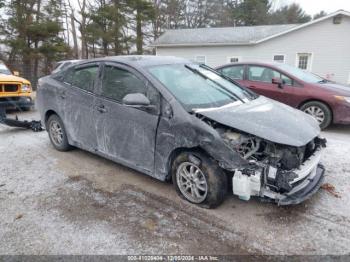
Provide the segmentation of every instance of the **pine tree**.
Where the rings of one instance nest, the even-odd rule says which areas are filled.
[[[290,24],[305,23],[310,21],[311,20],[311,16],[307,15],[304,11],[300,6],[300,5],[293,3],[293,4],[286,6],[283,7],[277,10],[271,15],[270,19],[270,23],[273,24]]]
[[[44,64],[43,68],[47,69],[51,67],[53,61],[63,57],[70,49],[64,42],[61,34],[63,30],[60,20],[61,15],[60,8],[60,4],[59,0],[49,0],[45,1],[39,0],[14,0],[7,3],[5,7],[7,14],[6,24],[2,30],[5,35],[5,40],[1,41],[10,49],[9,56],[10,62],[15,62],[18,58],[21,62],[23,75],[35,84],[38,78],[39,64],[41,60]],[[48,70],[44,70],[43,73],[48,73]]]

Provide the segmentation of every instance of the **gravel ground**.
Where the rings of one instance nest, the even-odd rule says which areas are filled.
[[[326,190],[320,190],[313,198],[298,206],[280,207],[253,199],[248,202],[244,202],[233,196],[227,196],[225,203],[215,210],[200,209],[180,200],[170,184],[161,182],[99,157],[77,149],[67,153],[56,152],[51,146],[46,132],[36,133],[29,131],[0,126],[0,254],[210,254],[350,254],[350,181],[350,127],[339,126],[330,128],[323,134],[329,142],[323,158],[323,163],[327,169],[326,183],[333,185],[337,194],[333,194]],[[19,115],[27,119],[39,117],[35,111]]]

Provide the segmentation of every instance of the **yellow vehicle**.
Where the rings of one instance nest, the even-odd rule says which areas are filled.
[[[14,72],[14,74],[9,70],[7,66],[0,61],[0,103],[5,103],[8,105],[7,107],[19,108],[23,110],[30,110],[33,105],[32,92],[31,83],[27,80],[18,76],[18,72]]]

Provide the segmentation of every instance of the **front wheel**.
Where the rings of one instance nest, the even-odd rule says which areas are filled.
[[[226,176],[216,162],[205,155],[201,153],[184,152],[177,156],[172,165],[172,177],[174,186],[178,194],[184,199],[190,202],[206,208],[212,208],[216,207],[222,203],[227,191],[227,178]]]
[[[315,101],[310,101],[312,102],[308,102],[303,105],[302,105],[300,109],[304,112],[312,116],[313,117],[317,120],[319,124],[321,129],[325,129],[326,128],[331,124],[332,120],[332,113],[329,107],[325,104],[321,102]]]

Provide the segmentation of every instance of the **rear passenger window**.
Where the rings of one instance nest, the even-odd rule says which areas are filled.
[[[99,65],[95,65],[93,66],[92,66],[81,68],[76,69],[68,71],[64,81],[72,85],[93,93],[95,80],[98,74],[99,69]]]
[[[125,70],[112,66],[106,66],[104,70],[104,74],[102,84],[102,96],[113,99],[117,101],[121,102],[124,97],[128,94],[135,93],[141,93],[147,96],[147,88],[142,80],[137,77],[133,74]]]
[[[236,80],[243,80],[244,70],[244,66],[231,66],[233,67],[228,67],[221,69],[222,74]]]

